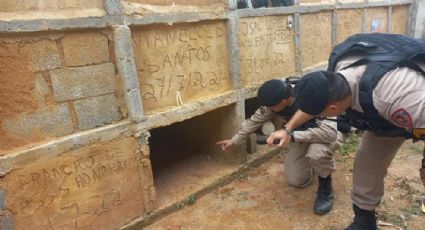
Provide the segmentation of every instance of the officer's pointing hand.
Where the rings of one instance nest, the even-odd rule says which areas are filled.
[[[289,144],[290,138],[290,137],[284,129],[279,129],[281,130],[276,131],[271,134],[267,140],[267,144],[271,146],[281,147],[285,147]],[[279,140],[279,142],[278,144],[274,144],[276,143],[275,140]]]
[[[233,146],[233,142],[230,138],[229,140],[223,140],[216,143],[216,145],[219,145],[222,149],[224,151],[228,149],[232,144]]]

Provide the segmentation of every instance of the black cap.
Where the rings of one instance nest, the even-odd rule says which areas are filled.
[[[279,103],[281,100],[289,98],[292,94],[292,90],[291,86],[287,85],[284,81],[276,79],[266,81],[263,85],[260,86],[257,95],[261,106],[273,106]]]
[[[300,110],[306,113],[314,116],[319,114],[325,109],[328,102],[328,80],[322,71],[317,71],[307,74],[298,81],[294,89],[294,93],[295,101]]]

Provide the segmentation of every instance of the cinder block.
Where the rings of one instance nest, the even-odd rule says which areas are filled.
[[[108,40],[107,36],[100,33],[93,32],[91,33],[81,33],[69,34],[64,37],[61,42],[62,42],[63,51],[66,65],[69,66],[81,66],[93,64],[97,64],[109,61],[109,51]]]
[[[29,65],[30,69],[36,71],[40,71],[50,69],[60,68],[61,64],[59,52],[55,41],[48,39],[42,39],[35,42],[29,42],[25,44],[22,48],[21,52],[25,54],[29,59]]]
[[[51,78],[54,97],[56,101],[76,100],[77,99],[115,92],[116,89],[115,84],[115,69],[113,63],[106,63],[100,65],[53,70],[51,72]]]
[[[62,105],[53,106],[41,109],[31,113],[25,113],[9,119],[5,119],[3,123],[3,130],[7,133],[17,136],[22,136],[26,138],[30,138],[34,135],[44,135],[47,137],[56,137],[66,135],[71,133],[74,131],[71,117],[69,109],[66,104],[60,104]]]
[[[118,104],[117,99],[114,94],[102,96],[81,100],[74,102],[74,105],[77,116],[78,123],[78,127],[80,130],[84,130],[97,127],[117,121],[121,120],[121,115],[118,109]]]

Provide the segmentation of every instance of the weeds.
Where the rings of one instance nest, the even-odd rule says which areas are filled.
[[[356,151],[360,142],[360,135],[356,133],[352,133],[350,134],[349,134],[348,138],[345,139],[343,144],[340,149],[340,153],[343,155],[349,155],[347,154]]]
[[[196,203],[196,197],[195,195],[191,195],[183,201],[178,203],[177,204],[177,208],[180,209],[181,209],[186,206],[190,206]]]
[[[413,142],[411,145],[410,143],[408,149],[413,151],[414,153],[421,154],[423,153],[423,146],[419,145],[415,145]]]

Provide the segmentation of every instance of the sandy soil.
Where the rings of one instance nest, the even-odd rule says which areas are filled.
[[[177,230],[186,229],[342,229],[350,223],[353,217],[350,196],[352,177],[352,164],[355,153],[353,148],[347,153],[340,153],[336,156],[338,169],[333,176],[334,180],[335,199],[333,208],[329,214],[322,216],[315,215],[313,211],[313,202],[317,186],[317,181],[307,188],[298,189],[287,186],[283,175],[284,171],[282,165],[284,158],[281,154],[257,168],[253,169],[246,174],[231,183],[216,190],[194,201],[192,205],[188,205],[176,212],[159,220],[145,229]],[[425,223],[425,214],[420,211],[420,198],[425,194],[425,190],[420,183],[419,176],[417,169],[421,158],[422,143],[416,143],[406,142],[393,162],[386,180],[386,191],[383,201],[378,210],[378,217],[381,229],[406,229],[417,230],[424,229]]]

